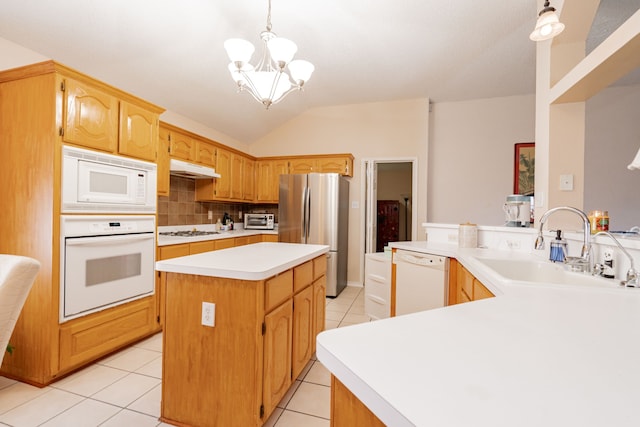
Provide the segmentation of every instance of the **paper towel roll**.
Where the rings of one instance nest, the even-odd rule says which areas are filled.
[[[477,248],[477,224],[472,224],[467,222],[467,223],[459,225],[458,240],[458,246],[461,248]]]

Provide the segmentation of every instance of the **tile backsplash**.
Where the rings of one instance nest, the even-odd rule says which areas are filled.
[[[215,223],[219,217],[221,220],[225,212],[229,213],[235,222],[242,222],[239,213],[258,212],[275,213],[277,222],[278,204],[260,204],[229,202],[201,202],[195,201],[195,180],[174,176],[170,176],[170,196],[158,196],[158,226],[204,224]],[[213,212],[211,221],[207,218],[209,209]]]

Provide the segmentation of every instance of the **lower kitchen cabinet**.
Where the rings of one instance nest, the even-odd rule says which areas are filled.
[[[166,422],[206,427],[212,426],[260,426],[264,424],[312,356],[316,330],[321,318],[316,310],[325,310],[324,280],[326,269],[326,255],[303,264],[301,271],[307,283],[299,292],[294,292],[296,267],[266,280],[252,281],[173,273],[166,273],[166,317],[163,336],[165,349],[177,349],[163,354],[163,382],[160,418]],[[201,302],[215,303],[215,326],[210,328],[201,324]],[[312,275],[307,275],[310,266]],[[317,279],[314,269],[317,265]]]
[[[463,303],[493,297],[495,296],[463,266],[456,260],[452,258],[450,262],[449,289],[448,305]]]
[[[331,427],[353,427],[357,426],[376,427],[385,427],[385,424],[378,418],[345,386],[333,375],[331,377]]]

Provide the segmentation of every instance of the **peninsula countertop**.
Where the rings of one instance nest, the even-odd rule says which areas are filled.
[[[498,255],[508,256],[506,251],[479,249],[457,249],[456,245],[419,242],[406,242],[395,247],[455,257],[498,296],[493,298],[326,331],[317,336],[317,358],[388,426],[636,426],[640,421],[637,397],[640,385],[640,289],[611,287],[612,289],[505,284],[474,261],[475,256]]]
[[[156,262],[156,270],[160,271],[245,280],[263,280],[316,257],[329,251],[329,245],[316,245],[289,243],[281,243],[263,242],[259,243],[174,258]]]

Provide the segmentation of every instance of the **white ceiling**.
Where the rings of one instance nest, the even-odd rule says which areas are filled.
[[[238,94],[227,70],[228,59],[223,48],[223,41],[232,37],[246,38],[256,45],[256,56],[260,53],[259,34],[266,25],[267,0],[113,0],[103,1],[71,0],[1,0],[0,36],[226,134],[244,143],[250,143],[307,109],[322,106],[428,97],[437,102],[525,94],[535,92],[535,44],[527,38],[537,18],[536,0],[513,0],[498,2],[474,0],[272,0],[273,32],[296,42],[299,48],[296,57],[309,60],[317,67],[303,93],[294,93],[267,111],[247,94]],[[631,3],[636,11],[638,0],[607,0],[617,5]]]

